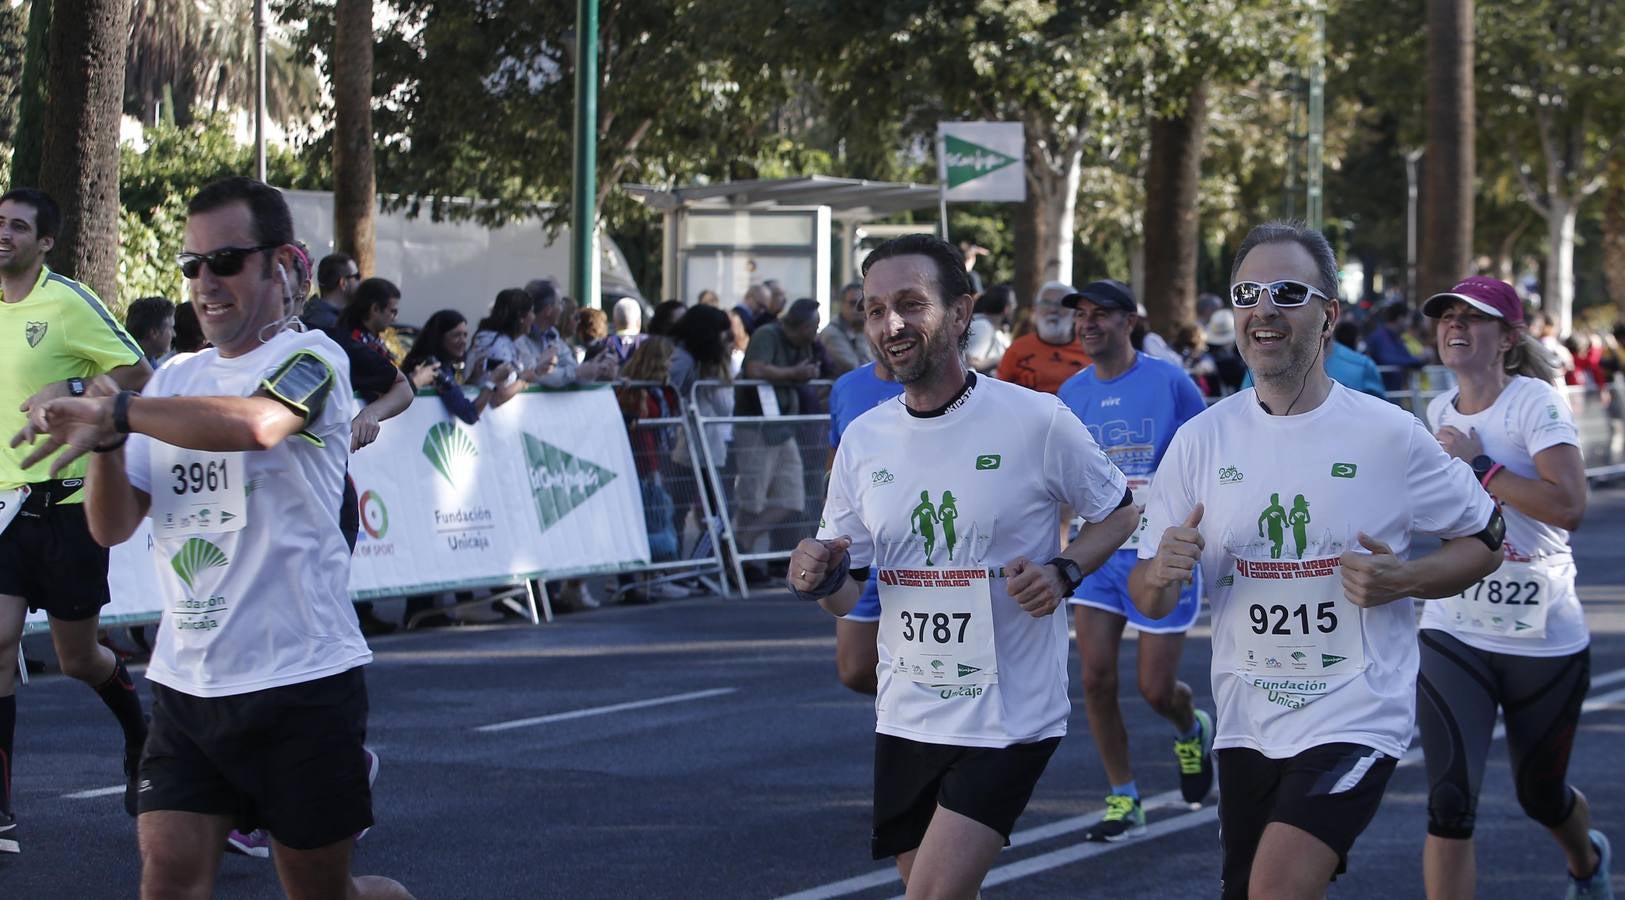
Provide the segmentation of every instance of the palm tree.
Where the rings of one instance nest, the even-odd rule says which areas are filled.
[[[39,186],[51,194],[63,208],[63,225],[49,259],[52,267],[86,283],[110,304],[115,304],[119,213],[118,138],[125,60],[124,54],[106,52],[127,40],[130,0],[80,0],[72,15],[52,16],[46,74],[47,96],[58,99],[45,107]]]
[[[1427,0],[1427,84],[1422,243],[1418,282],[1419,298],[1447,290],[1469,272],[1473,249],[1475,154],[1474,42],[1474,0]]]
[[[373,39],[371,0],[338,0],[335,12],[335,29],[332,47],[334,116],[333,141],[334,221],[335,250],[351,255],[363,275],[373,274],[374,230],[376,203],[372,121]]]
[[[255,94],[252,61],[254,57],[253,0],[136,0],[131,22],[126,83],[126,110],[153,125],[162,117],[158,111],[161,105],[178,125],[191,122],[196,105],[206,104],[211,113],[227,107],[252,108]],[[275,121],[292,122],[310,115],[320,102],[320,83],[314,70],[300,61],[290,45],[272,38],[267,47],[267,115]]]

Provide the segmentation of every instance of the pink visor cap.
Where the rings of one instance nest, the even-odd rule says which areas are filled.
[[[1433,295],[1423,305],[1423,314],[1435,318],[1441,317],[1450,304],[1456,301],[1464,302],[1482,313],[1499,318],[1514,326],[1524,324],[1523,305],[1512,286],[1500,280],[1479,276],[1465,278],[1449,291]]]

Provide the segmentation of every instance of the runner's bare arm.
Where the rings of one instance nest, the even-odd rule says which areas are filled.
[[[110,394],[116,393],[120,388],[140,392],[154,372],[143,358],[134,364],[113,368],[103,375],[85,379],[87,394],[91,396],[100,395],[95,386],[101,384],[112,389],[99,392]],[[21,405],[20,412],[29,413],[36,407],[54,399],[67,398],[72,396],[68,381],[63,380],[48,383]]]
[[[1426,555],[1410,560],[1401,559],[1384,543],[1361,533],[1358,540],[1369,553],[1346,551],[1340,559],[1345,596],[1355,605],[1368,608],[1382,605],[1407,596],[1430,599],[1454,595],[1495,571],[1502,561],[1502,554],[1492,550],[1478,535],[1445,540],[1440,548]]]
[[[413,395],[412,385],[398,369],[397,377],[390,390],[372,402],[363,407],[352,422],[351,452],[371,444],[376,439],[380,429],[379,423],[400,414],[410,405]]]
[[[1495,471],[1486,486],[1503,503],[1543,523],[1570,531],[1578,530],[1583,519],[1587,502],[1587,484],[1583,459],[1579,448],[1571,444],[1558,444],[1542,450],[1533,457],[1537,478],[1526,478],[1515,474],[1503,467]]]
[[[122,447],[116,450],[93,455],[88,474],[85,499],[86,520],[92,537],[99,545],[110,548],[129,539],[147,514],[150,504],[150,495],[131,485],[126,474],[125,453]]]
[[[1142,508],[1132,503],[1117,509],[1100,522],[1086,523],[1080,531],[1078,537],[1069,543],[1061,555],[1076,562],[1085,575],[1093,572],[1106,562],[1128,539],[1140,522]]]
[[[1148,618],[1161,618],[1171,613],[1177,603],[1181,589],[1193,579],[1195,569],[1206,543],[1198,529],[1204,510],[1203,504],[1197,504],[1182,525],[1167,528],[1161,537],[1155,557],[1140,560],[1129,576],[1129,591],[1136,608]]]

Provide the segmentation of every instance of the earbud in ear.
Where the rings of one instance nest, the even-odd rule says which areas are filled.
[[[277,272],[284,285],[287,285],[289,281],[285,268],[281,263],[276,263],[275,266]]]
[[[1329,318],[1324,321],[1323,326],[1322,333],[1324,334],[1328,332],[1332,326],[1331,320]]]

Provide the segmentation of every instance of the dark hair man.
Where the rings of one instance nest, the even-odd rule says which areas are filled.
[[[155,369],[172,353],[172,346],[175,330],[175,304],[167,298],[160,296],[142,297],[131,303],[125,311],[125,329],[137,341],[148,363]]]
[[[336,327],[339,317],[362,280],[357,264],[353,258],[343,253],[334,253],[323,257],[317,265],[316,277],[319,294],[305,302],[300,317],[307,328],[317,330],[330,330]]]
[[[126,810],[135,815],[135,772],[146,731],[138,693],[123,664],[97,642],[99,610],[109,602],[108,553],[90,537],[83,506],[86,462],[73,453],[47,467],[45,458],[13,442],[0,451],[0,686],[0,852],[20,852],[20,839],[11,800],[18,649],[28,609],[46,610],[62,672],[93,687],[118,719],[125,737]],[[8,435],[26,427],[26,416],[56,398],[84,395],[99,375],[118,388],[140,390],[152,373],[140,349],[87,286],[51,271],[44,263],[62,225],[56,202],[42,191],[19,187],[0,197],[0,430]]]
[[[180,262],[213,348],[167,365],[139,397],[102,378],[85,398],[54,400],[33,410],[24,438],[49,435],[29,463],[69,446],[55,464],[58,469],[94,449],[86,506],[90,531],[104,547],[126,540],[149,514],[165,603],[159,640],[147,673],[154,686],[152,730],[141,761],[142,896],[209,896],[228,831],[236,823],[268,829],[285,893],[291,896],[408,897],[395,881],[348,875],[354,835],[373,824],[365,739],[368,706],[362,668],[372,657],[348,607],[349,552],[339,529],[339,508],[353,413],[346,358],[324,333],[288,330],[284,289],[293,261],[291,216],[279,191],[252,179],[234,176],[205,186],[189,203]]]
[[[841,291],[830,324],[818,334],[833,367],[832,377],[839,377],[872,361],[869,344],[865,335],[862,307],[863,295],[861,283],[853,283],[845,286]]]
[[[1138,516],[1125,482],[1079,421],[1054,398],[968,371],[961,356],[974,304],[962,257],[952,245],[928,235],[910,235],[882,244],[864,261],[866,332],[879,361],[904,388],[902,402],[888,402],[861,415],[847,428],[837,449],[819,536],[801,541],[790,560],[789,587],[837,616],[851,612],[872,566],[879,568],[880,614],[873,856],[894,857],[910,896],[973,896],[1000,851],[1066,728],[1066,623],[1055,611],[1081,580],[1127,539]],[[1055,522],[1067,502],[1090,522],[1062,556]]]

